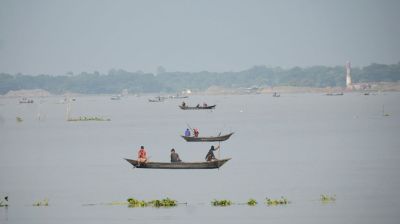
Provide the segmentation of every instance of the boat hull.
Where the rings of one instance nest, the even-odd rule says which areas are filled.
[[[233,132],[231,133],[226,135],[220,136],[203,137],[185,136],[180,136],[183,138],[188,142],[215,142],[224,141],[230,138],[231,135],[235,133]]]
[[[148,162],[144,164],[139,164],[137,160],[128,159],[124,159],[127,161],[131,164],[136,168],[158,169],[215,169],[220,167],[230,160],[230,158],[226,159],[218,160],[207,162],[178,162],[174,163],[166,162]]]
[[[215,109],[216,105],[207,106],[193,107],[186,106],[184,107],[181,105],[178,106],[183,110],[200,110],[211,109]]]

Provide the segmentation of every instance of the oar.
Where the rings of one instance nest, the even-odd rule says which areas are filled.
[[[188,123],[186,123],[190,130],[191,129],[193,133],[194,131],[193,127],[192,129],[191,127]]]

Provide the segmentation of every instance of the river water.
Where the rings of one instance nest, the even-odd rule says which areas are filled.
[[[214,111],[182,111],[178,107],[182,100],[169,100],[159,103],[149,103],[146,96],[130,96],[114,101],[108,96],[78,96],[71,106],[71,116],[101,116],[112,121],[65,122],[66,106],[58,97],[36,98],[34,104],[19,104],[17,99],[0,98],[0,197],[9,196],[8,208],[0,207],[0,223],[168,223],[391,223],[398,223],[400,219],[400,93],[379,93],[366,96],[360,93],[348,93],[343,96],[326,96],[322,94],[283,94],[280,98],[263,95],[192,96],[185,100],[189,105],[205,102],[218,105]],[[199,128],[201,135],[215,135],[236,132],[229,140],[221,143],[220,158],[233,158],[218,170],[155,170],[135,169],[122,158],[135,158],[138,149],[141,145],[145,146],[152,161],[169,161],[170,148],[175,148],[183,161],[202,161],[212,143],[187,143],[181,137],[188,125]],[[130,208],[125,205],[112,205],[108,203],[126,201],[130,196],[144,201],[169,197],[184,203],[172,208]],[[264,203],[266,197],[276,199],[285,196],[291,203],[287,205],[269,206]],[[212,207],[210,202],[215,199],[228,199],[235,203],[228,207]],[[336,195],[336,202],[321,203],[320,194]],[[45,198],[49,199],[49,206],[39,207],[31,206],[34,202]],[[242,204],[251,198],[257,199],[258,205],[252,207]],[[15,117],[20,117],[24,120],[18,123]]]

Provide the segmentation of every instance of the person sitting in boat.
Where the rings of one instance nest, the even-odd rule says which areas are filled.
[[[186,104],[183,100],[182,105],[182,107],[186,107]]]
[[[185,136],[188,137],[191,135],[189,128],[187,128],[185,132]]]
[[[1,198],[0,203],[0,207],[7,207],[8,205],[8,196],[7,196],[5,197],[4,198],[4,202]]]
[[[182,162],[178,154],[179,153],[176,153],[174,148],[172,148],[171,151],[171,156],[170,154],[171,158],[171,161],[172,163],[177,162]]]
[[[207,107],[208,106],[207,103],[203,102],[203,107]]]
[[[200,106],[200,104],[197,104],[196,107],[199,108]]]
[[[194,137],[196,137],[196,139],[199,135],[199,130],[196,128],[194,128],[193,132],[194,130]]]
[[[218,150],[220,147],[221,146],[218,146],[214,148],[214,146],[211,146],[211,147],[207,154],[205,158],[205,160],[209,162],[210,161],[217,160],[214,154],[214,151]]]
[[[138,162],[141,163],[146,163],[148,159],[147,156],[146,149],[145,151],[144,146],[141,146],[140,150],[138,152]]]

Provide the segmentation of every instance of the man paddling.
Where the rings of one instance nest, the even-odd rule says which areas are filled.
[[[211,147],[207,154],[205,158],[205,160],[209,162],[215,160],[217,160],[214,154],[214,151],[218,150],[221,147],[219,146],[218,146],[214,148],[214,146],[211,146]]]

